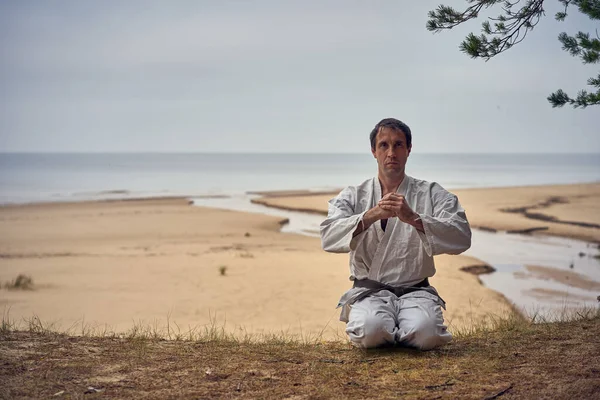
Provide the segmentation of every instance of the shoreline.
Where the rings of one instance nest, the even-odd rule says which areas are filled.
[[[511,233],[532,233],[536,231],[549,235],[581,240],[594,243],[600,243],[600,205],[596,207],[595,203],[600,204],[600,182],[581,184],[524,186],[483,188],[449,190],[458,196],[459,200],[465,209],[472,228],[493,232],[504,231]],[[309,212],[327,216],[326,201],[335,196],[283,196],[272,195],[251,200],[253,203],[290,211]],[[575,216],[581,219],[583,213],[588,212],[588,218],[593,217],[593,221],[564,220],[556,216],[561,212],[547,213],[539,210],[564,208],[573,208],[581,205],[586,207]],[[514,199],[515,192],[526,192],[523,199]],[[536,210],[535,214],[528,210]],[[573,201],[576,205],[570,205]]]
[[[545,209],[568,205],[572,197],[591,197],[600,202],[600,182],[582,183],[551,185],[531,185],[458,189],[450,191],[458,196],[466,211],[472,228],[490,232],[505,232],[513,234],[541,234],[581,240],[592,243],[600,244],[600,206],[592,214],[598,218],[593,222],[560,219],[555,215],[544,213]],[[339,193],[342,189],[319,191],[307,189],[291,190],[249,191],[244,194],[261,197],[249,199],[251,203],[282,210],[316,214],[327,216],[327,201]],[[175,201],[184,201],[191,205],[194,199],[227,199],[233,196],[226,194],[216,195],[187,195],[132,197],[57,201],[55,200],[0,204],[0,208],[42,207],[53,205],[60,205],[66,207],[85,204],[122,203],[132,202],[157,203]],[[507,215],[508,221],[500,219],[490,222],[489,218],[483,220],[477,215],[473,218],[470,211],[472,201],[469,196],[477,197],[484,193],[493,191],[498,193],[519,191],[538,192],[530,202],[516,201],[517,206],[510,206],[508,202],[502,203],[492,210],[485,210]],[[546,193],[550,190],[559,192],[564,189],[570,190],[570,193],[554,196]],[[591,196],[580,195],[576,193],[588,189],[592,191]],[[510,214],[523,217],[516,219],[508,216]],[[581,230],[572,228],[589,228],[593,230]],[[561,229],[556,225],[566,225]],[[285,218],[280,223],[285,224]]]
[[[139,201],[169,199],[212,198],[227,198],[231,197],[231,193],[260,196],[261,198],[306,197],[328,195],[334,196],[343,190],[343,186],[338,188],[324,189],[308,189],[304,188],[296,189],[248,190],[241,192],[231,192],[215,194],[183,194],[159,195],[154,194],[147,196],[120,197],[100,198],[64,199],[48,198],[48,200],[36,200],[17,202],[0,203],[0,207],[26,205],[32,204],[65,203],[97,202],[110,201]],[[456,192],[480,190],[530,189],[553,187],[557,188],[575,186],[600,185],[600,180],[571,183],[529,184],[522,185],[486,186],[445,188],[452,193]],[[128,190],[105,190],[96,192],[89,192],[89,194],[97,195],[116,194],[131,194],[135,193]]]

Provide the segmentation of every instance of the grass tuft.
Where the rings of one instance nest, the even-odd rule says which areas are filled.
[[[34,290],[34,285],[33,280],[29,275],[19,274],[13,281],[7,282],[3,285],[4,288],[10,290]]]
[[[10,308],[5,308],[3,312],[2,321],[0,325],[0,333],[4,333],[3,334],[16,330],[17,327],[15,321],[10,318]]]

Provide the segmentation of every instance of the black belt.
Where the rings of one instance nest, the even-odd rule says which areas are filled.
[[[409,286],[393,286],[389,285],[376,281],[368,279],[354,280],[353,287],[356,288],[366,288],[371,289],[376,291],[387,290],[393,293],[398,297],[412,292],[417,291],[430,286],[429,282],[427,278],[413,285]]]

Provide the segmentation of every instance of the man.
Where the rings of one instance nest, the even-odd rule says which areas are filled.
[[[468,249],[471,243],[471,233],[465,212],[455,196],[436,183],[415,179],[405,174],[405,166],[411,151],[412,137],[410,128],[399,120],[388,118],[379,122],[370,134],[371,151],[378,163],[378,176],[355,186],[347,187],[329,202],[328,216],[319,226],[323,250],[336,253],[350,253],[350,271],[354,286],[342,296],[338,307],[343,306],[340,319],[347,323],[346,332],[353,343],[361,348],[372,348],[387,344],[399,344],[426,350],[445,344],[453,338],[445,327],[441,308],[446,304],[427,280],[435,274],[433,256],[444,253],[458,254]]]

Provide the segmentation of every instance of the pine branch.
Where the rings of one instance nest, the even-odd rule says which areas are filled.
[[[582,13],[586,15],[591,19],[596,20],[600,20],[600,1],[596,0],[570,0],[578,6],[578,10]]]
[[[499,3],[503,3],[503,13],[495,18],[490,18],[482,23],[482,33],[479,37],[473,33],[469,34],[460,45],[460,50],[474,58],[483,58],[487,60],[508,49],[524,40],[528,32],[534,28],[545,14],[543,7],[544,0],[527,0],[525,5],[516,11],[512,10],[521,0],[510,1],[506,0],[469,0],[470,4],[475,2],[461,13],[448,6],[441,5],[435,10],[428,13],[427,29],[436,32],[446,29],[450,29],[471,19],[477,18],[482,8],[488,8]],[[493,22],[494,27],[491,26],[490,21]]]
[[[579,56],[584,64],[595,63],[600,62],[600,39],[594,38],[590,38],[590,33],[586,33],[579,31],[574,37],[569,35],[564,32],[559,35],[558,39],[563,44],[562,48],[573,56]]]
[[[523,41],[529,31],[533,30],[545,13],[543,6],[545,0],[465,0],[470,5],[461,12],[456,10],[449,6],[441,5],[436,9],[428,13],[427,29],[436,33],[449,29],[468,21],[477,18],[482,10],[502,3],[502,13],[495,18],[489,17],[481,24],[481,35],[470,33],[460,45],[460,50],[474,58],[482,58],[486,61]],[[600,36],[596,29],[596,38],[591,37],[589,33],[579,32],[574,36],[570,36],[566,33],[561,33],[558,39],[562,44],[562,48],[573,56],[579,57],[584,64],[600,63]],[[576,108],[600,104],[600,95],[599,77],[588,80],[588,84],[597,88],[596,92],[581,90],[574,99],[560,89],[546,98],[555,107],[561,107],[568,103]],[[600,20],[600,0],[557,0],[564,6],[564,10],[555,14],[555,20],[564,21],[570,6],[576,6],[579,11],[594,20]],[[524,5],[518,6],[523,1]]]
[[[451,7],[443,5],[438,6],[437,10],[433,10],[428,13],[429,20],[428,20],[426,25],[428,30],[436,32],[446,29],[450,29],[471,19],[477,18],[481,9],[485,7],[487,8],[496,4],[504,0],[495,0],[487,1],[483,0],[481,1],[477,1],[475,5],[470,6],[461,13],[458,12]]]
[[[597,78],[589,78],[587,83],[597,89],[596,92],[589,92],[582,90],[579,92],[576,98],[571,98],[561,89],[558,90],[550,95],[547,99],[551,104],[553,108],[561,107],[568,103],[575,108],[585,108],[592,105],[600,105],[600,73]]]

